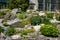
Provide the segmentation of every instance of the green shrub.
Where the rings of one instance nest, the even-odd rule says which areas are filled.
[[[3,30],[1,26],[0,25],[0,34]]]
[[[0,10],[0,17],[5,17],[3,16],[7,14],[5,13],[12,11],[10,10]]]
[[[21,8],[22,11],[26,11],[26,10],[29,6],[29,0],[9,0],[6,6],[6,8],[11,8],[9,9],[17,8]]]
[[[0,18],[1,18],[5,15],[4,11],[0,11]]]
[[[52,25],[45,25],[41,27],[40,30],[43,35],[51,37],[57,37],[58,35],[58,28],[56,26]]]
[[[11,27],[7,28],[7,29],[5,33],[8,37],[9,36],[14,35],[16,30],[12,27]]]
[[[50,20],[51,19],[47,18],[43,17],[45,18],[41,18],[41,23],[47,24],[51,24]]]
[[[56,15],[56,18],[59,22],[60,20],[60,15]]]
[[[41,23],[41,19],[40,16],[35,16],[31,17],[30,21],[31,19],[31,24],[34,25],[40,24]]]
[[[54,13],[50,12],[46,12],[46,14],[47,18],[48,18],[52,19],[54,15]]]

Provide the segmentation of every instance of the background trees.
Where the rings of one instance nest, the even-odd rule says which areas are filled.
[[[27,0],[9,0],[7,4],[7,8],[13,9],[14,8],[21,8],[23,10],[21,11],[25,11],[28,7],[29,5],[29,1]]]

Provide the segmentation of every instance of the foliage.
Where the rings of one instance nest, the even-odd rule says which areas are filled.
[[[40,30],[43,35],[53,37],[57,37],[58,35],[58,28],[56,26],[52,25],[48,25],[50,24],[42,26],[41,26]]]
[[[14,35],[16,30],[12,27],[11,27],[7,28],[7,29],[5,33],[8,37],[9,36]]]
[[[17,16],[19,19],[23,19],[23,14],[17,14]]]
[[[23,39],[24,40],[28,40],[25,36]]]
[[[28,32],[26,30],[22,30],[20,31],[21,35],[27,35]]]
[[[21,19],[19,20],[27,18],[26,12],[22,12],[17,14],[17,18]]]
[[[23,22],[26,24],[30,24],[30,18],[27,18],[22,21]]]
[[[0,18],[4,16],[5,15],[4,11],[0,11]]]
[[[6,10],[0,10],[0,18],[5,17],[5,16],[7,12],[11,12],[12,11],[8,9]]]
[[[50,19],[45,17],[42,18],[41,16],[41,23],[47,24],[51,24]]]
[[[0,25],[0,34],[3,30],[1,26]]]
[[[32,25],[36,25],[41,23],[41,19],[40,16],[35,16],[31,17],[31,23]]]
[[[26,29],[26,30],[28,33],[32,33],[35,32],[35,29]]]
[[[4,27],[5,26],[10,26],[6,23],[8,22],[3,22]]]
[[[46,12],[46,14],[47,18],[48,18],[52,19],[54,15],[54,13],[50,12]]]
[[[35,37],[34,33],[33,35],[31,35],[32,38],[36,38]]]
[[[25,23],[23,22],[17,22],[11,25],[13,27],[17,27],[24,28],[25,27]]]
[[[60,15],[56,15],[56,18],[59,22],[60,20]]]
[[[24,11],[28,8],[29,4],[29,0],[9,0],[9,2],[7,4],[7,8],[13,9],[14,8],[21,8],[22,10],[23,11]]]
[[[27,33],[31,33],[35,32],[35,29],[25,29],[20,31],[21,35],[27,35]]]

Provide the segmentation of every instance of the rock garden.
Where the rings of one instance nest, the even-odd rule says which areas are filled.
[[[18,12],[17,13],[18,9],[12,9],[14,10],[6,9],[4,10],[0,10],[0,40],[60,40],[60,14],[56,12],[52,12],[48,11],[44,12],[42,11],[28,10],[25,12],[22,11]]]

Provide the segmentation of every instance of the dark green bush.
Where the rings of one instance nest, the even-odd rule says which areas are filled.
[[[21,8],[22,11],[26,11],[26,10],[29,6],[29,0],[9,0],[6,7],[7,8],[13,9],[14,8]]]
[[[0,18],[1,18],[5,15],[4,11],[0,11]]]
[[[56,26],[52,25],[45,25],[41,27],[40,30],[43,35],[51,37],[57,37],[58,35],[58,28]]]
[[[11,27],[7,28],[7,29],[5,33],[8,37],[9,36],[14,35],[16,30],[12,27]]]
[[[60,20],[60,15],[56,15],[56,18],[59,22]]]
[[[1,26],[0,27],[0,33],[4,31],[3,30]]]
[[[51,12],[47,12],[46,14],[47,18],[48,18],[52,19],[54,15],[55,14]]]
[[[41,22],[45,24],[51,24],[50,19],[45,17],[43,18],[41,18]]]
[[[35,16],[31,17],[31,23],[32,25],[36,25],[41,23],[41,19],[40,16]]]

